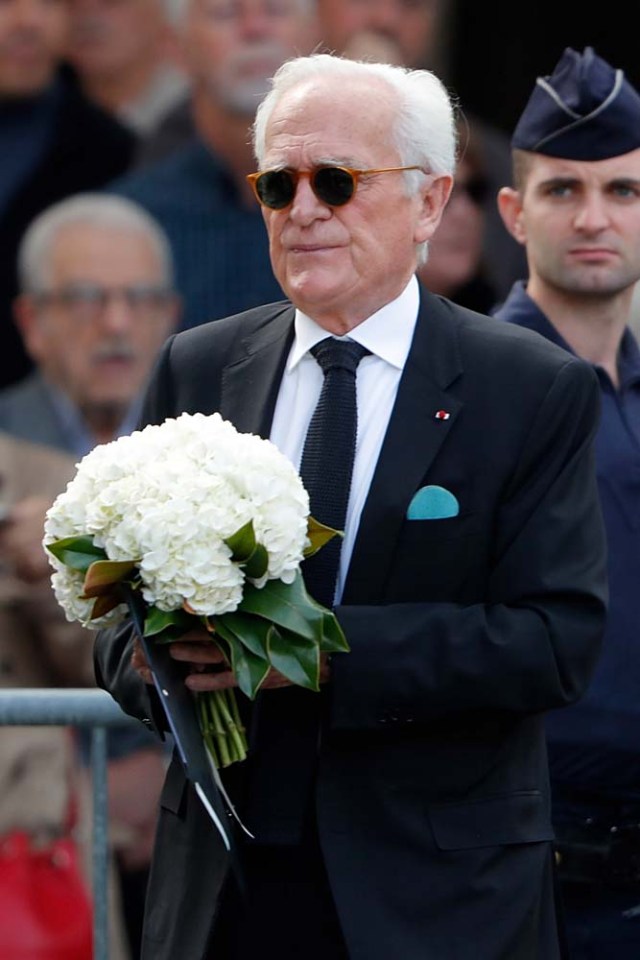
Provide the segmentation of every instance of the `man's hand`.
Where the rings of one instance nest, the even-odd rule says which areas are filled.
[[[189,668],[185,680],[186,687],[195,692],[201,692],[225,689],[237,686],[237,681],[234,674],[223,655],[206,630],[202,628],[191,631],[169,646],[170,654],[176,661],[187,664]],[[136,638],[131,661],[133,667],[147,684],[153,683],[152,675],[141,644]],[[262,684],[262,689],[273,689],[290,685],[291,681],[272,668]],[[330,674],[329,661],[326,654],[321,654],[320,683],[328,682]]]

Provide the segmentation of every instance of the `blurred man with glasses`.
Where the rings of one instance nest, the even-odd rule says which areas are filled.
[[[13,435],[66,450],[81,457],[97,443],[106,442],[132,430],[136,426],[140,396],[158,350],[175,325],[179,313],[168,244],[160,228],[134,203],[117,197],[84,195],[68,199],[44,212],[29,228],[19,251],[21,293],[15,303],[15,317],[28,352],[38,369],[22,383],[0,393],[0,427]]]
[[[32,601],[31,619],[41,618],[40,672],[24,674],[19,666],[26,658],[17,650],[19,640],[26,644],[26,621],[10,635],[0,637],[4,683],[28,685],[77,685],[90,660],[91,636],[87,633],[82,644],[77,625],[63,623],[55,603],[41,601],[51,571],[41,546],[44,515],[54,496],[65,487],[62,478],[56,488],[54,477],[71,478],[74,462],[98,444],[133,431],[138,419],[141,394],[161,345],[176,324],[180,304],[173,288],[173,268],[167,240],[159,226],[142,210],[124,199],[96,194],[79,194],[45,210],[28,228],[19,250],[20,294],[15,303],[15,318],[36,368],[25,380],[0,392],[0,429],[7,436],[0,448],[0,479],[5,478],[6,514],[0,527],[0,558],[4,569],[11,571],[22,598]],[[155,821],[158,791],[164,771],[164,754],[139,723],[109,733],[109,780],[112,835],[117,851],[133,957],[137,955],[142,904]],[[47,451],[53,464],[38,474],[17,476],[13,461],[35,464],[47,461]],[[68,663],[74,649],[78,661],[62,673],[53,669],[66,642]],[[69,462],[66,472],[58,466],[64,452]]]

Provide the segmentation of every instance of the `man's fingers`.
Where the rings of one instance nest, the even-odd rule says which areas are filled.
[[[207,636],[204,642],[199,641],[193,642],[182,639],[170,645],[170,653],[173,658],[178,661],[204,665],[219,664],[225,663],[225,659],[222,653],[215,643],[214,644]]]
[[[139,640],[135,639],[131,659],[131,665],[145,683],[149,684],[153,684],[153,677],[141,644]]]

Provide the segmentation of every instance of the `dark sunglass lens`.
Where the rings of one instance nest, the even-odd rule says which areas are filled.
[[[292,202],[295,194],[295,181],[291,173],[285,169],[276,171],[268,171],[260,175],[256,181],[256,189],[261,202],[266,206],[272,209],[283,209]]]
[[[321,201],[331,206],[338,206],[346,204],[353,196],[355,188],[354,177],[346,170],[336,167],[328,167],[318,168],[313,177],[313,190]]]

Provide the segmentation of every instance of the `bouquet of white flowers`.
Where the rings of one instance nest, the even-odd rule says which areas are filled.
[[[349,650],[335,616],[307,595],[300,571],[301,560],[322,547],[336,532],[309,517],[309,498],[293,466],[270,441],[240,432],[217,415],[183,414],[94,449],[79,463],[76,475],[47,513],[44,542],[53,566],[52,586],[67,617],[95,630],[122,621],[128,612],[124,588],[136,592],[144,601],[144,637],[168,643],[199,624],[204,626],[233,669],[241,692],[253,699],[272,666],[293,683],[318,691],[321,653]],[[246,757],[246,741],[233,691],[197,694],[200,726],[216,768]]]

